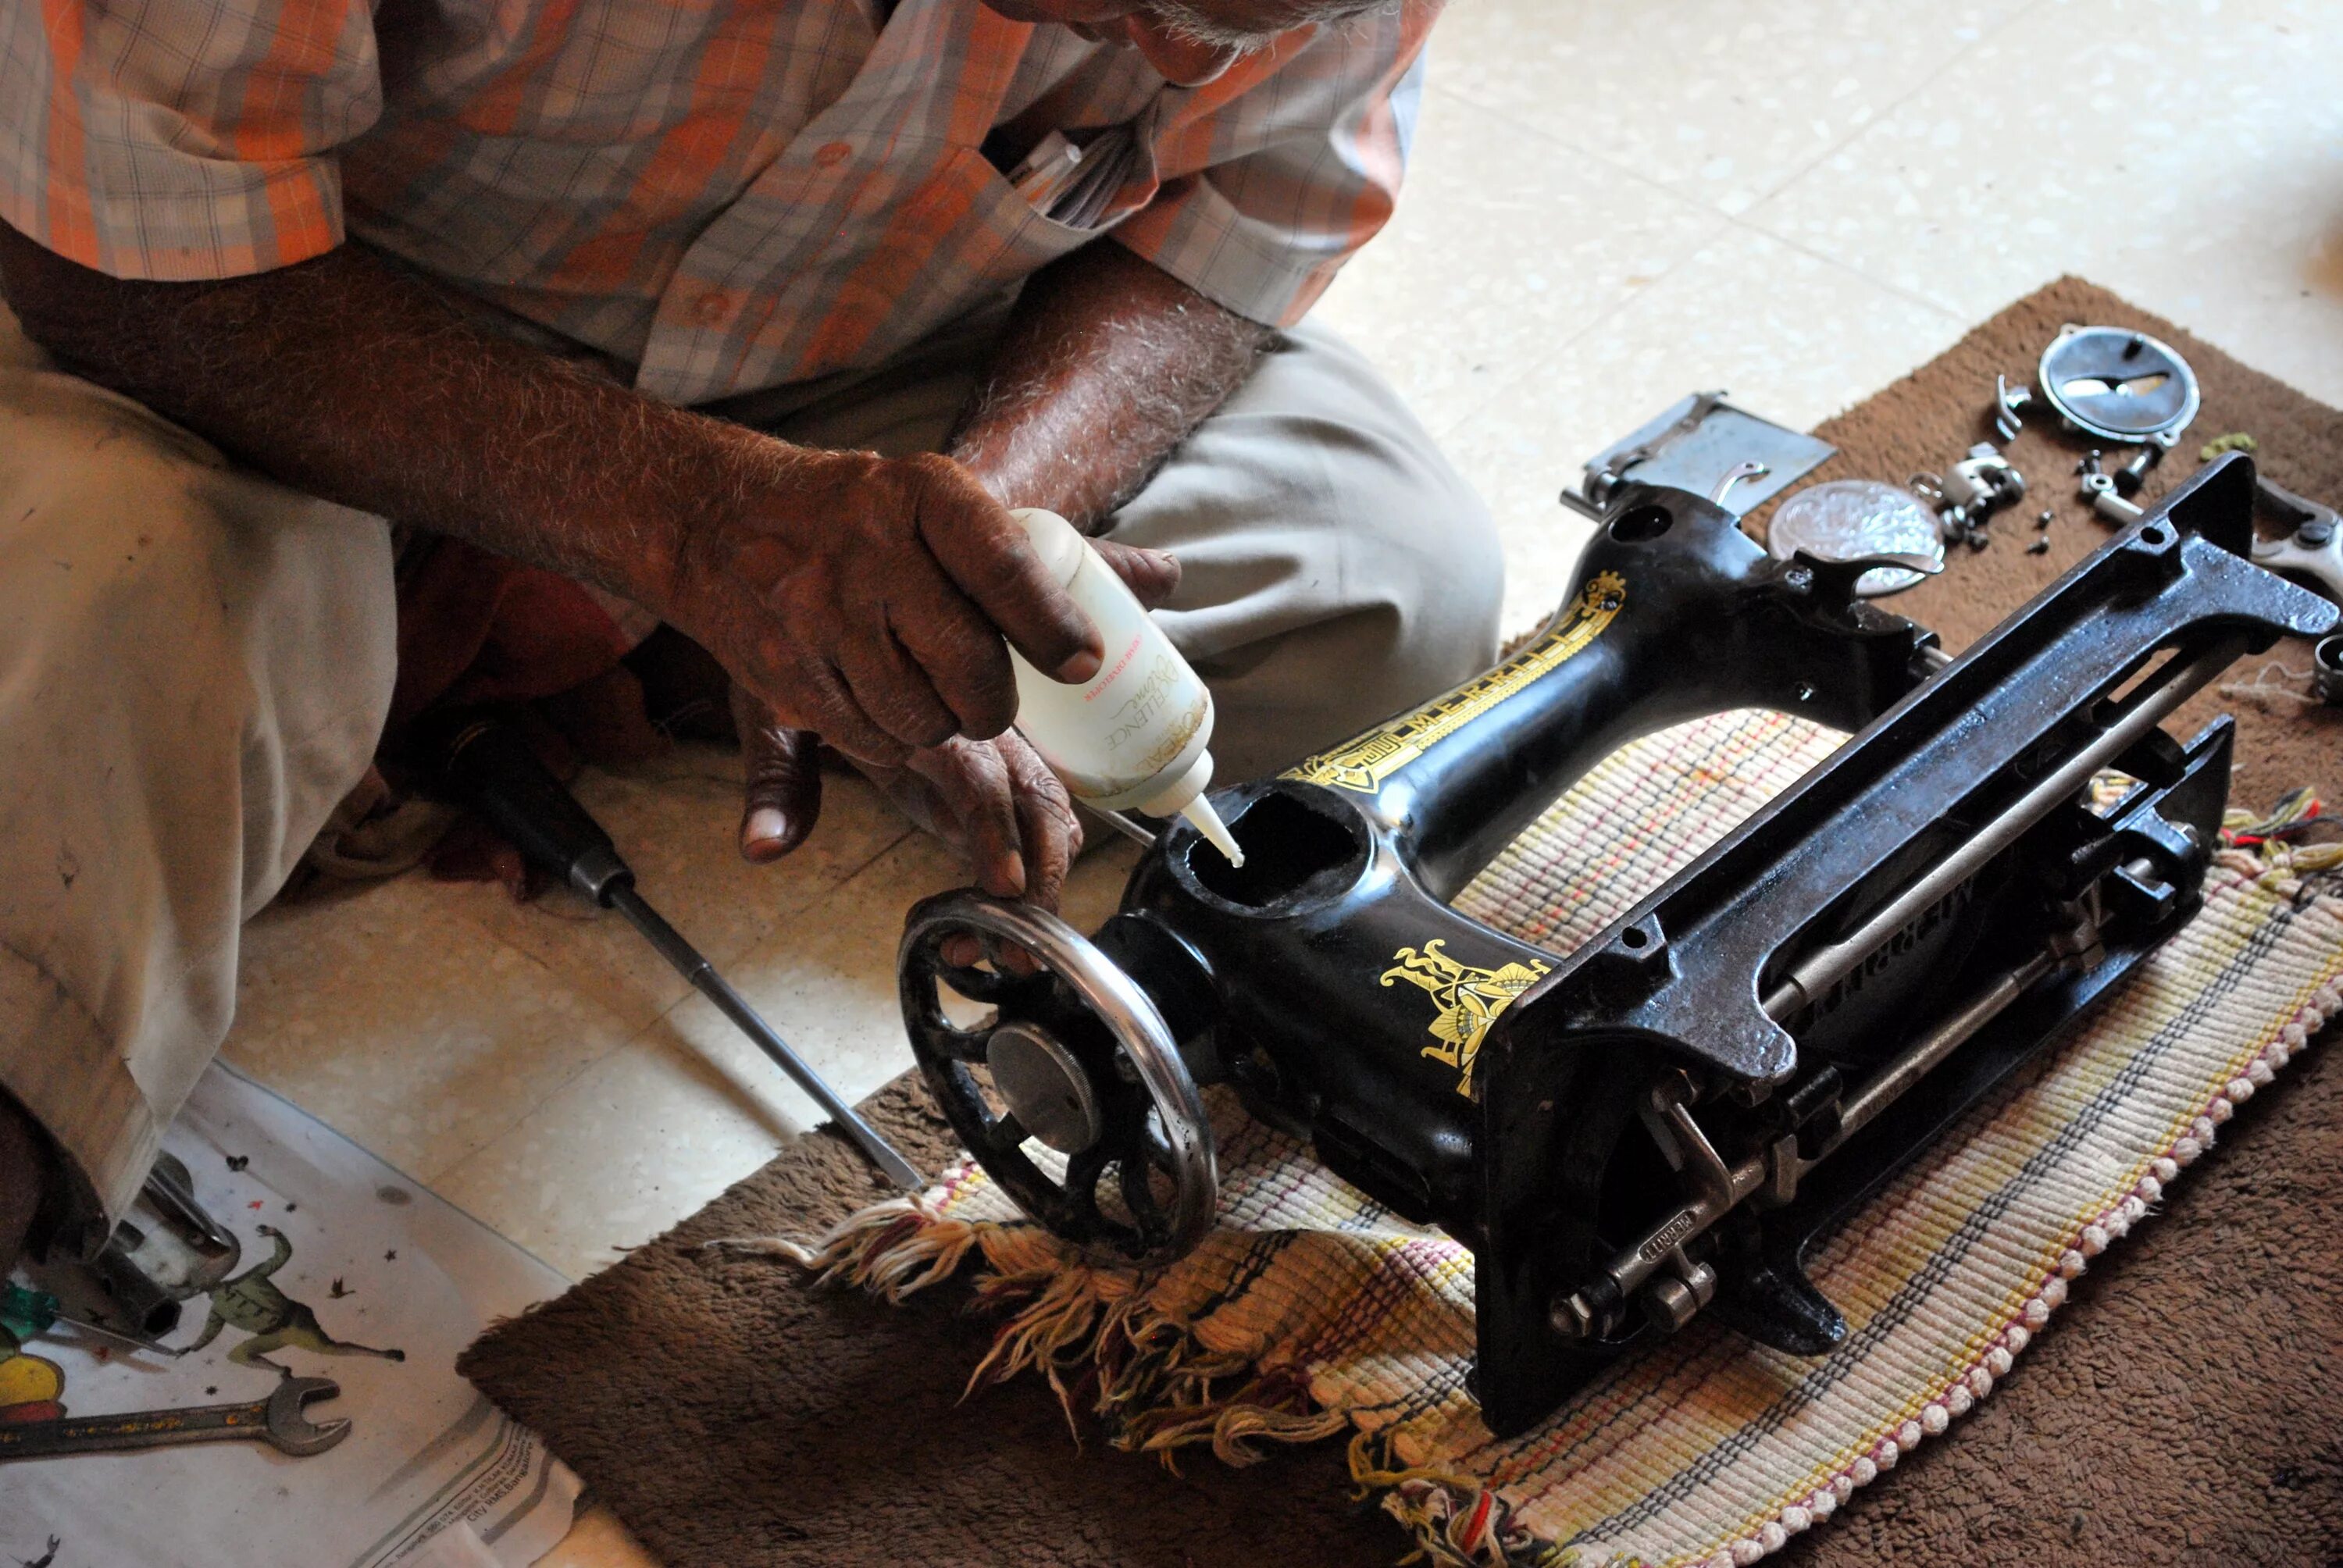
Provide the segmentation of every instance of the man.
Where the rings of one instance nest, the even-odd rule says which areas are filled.
[[[1468,674],[1492,656],[1500,568],[1487,518],[1385,387],[1338,341],[1294,322],[1391,208],[1435,0],[0,0],[0,285],[23,330],[0,333],[0,1261],[23,1237],[86,1247],[136,1191],[164,1127],[228,1026],[239,921],[264,904],[370,760],[396,675],[392,525],[559,574],[694,638],[729,671],[750,750],[743,854],[785,855],[813,824],[812,735],[842,750],[965,846],[982,886],[1050,904],[1080,838],[1063,790],[1016,735],[1005,643],[1068,679],[1098,667],[1096,632],[1036,566],[1006,508],[1046,505],[1088,528],[1218,691],[1222,779],[1265,771]],[[1073,205],[1017,173],[1037,151],[1108,172]]]

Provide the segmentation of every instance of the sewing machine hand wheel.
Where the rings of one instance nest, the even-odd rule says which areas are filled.
[[[987,1171],[1026,1212],[1102,1263],[1154,1265],[1170,1262],[1193,1248],[1210,1226],[1216,1201],[1217,1169],[1212,1129],[1192,1076],[1157,1007],[1107,955],[1066,922],[1044,911],[967,890],[929,900],[913,911],[899,952],[899,988],[915,1056],[948,1121]],[[940,984],[994,1011],[978,1023],[962,1027],[945,1011]],[[974,936],[986,957],[981,967],[947,963],[943,947],[954,936]],[[1031,1140],[1065,1155],[1063,1176],[1055,1176],[1028,1151]],[[1011,943],[1038,960],[1040,972],[1021,976],[1006,960]]]

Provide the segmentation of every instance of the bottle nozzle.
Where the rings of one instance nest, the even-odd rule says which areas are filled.
[[[1245,863],[1245,857],[1231,832],[1207,798],[1200,794],[1182,807],[1181,812],[1227,859],[1233,868],[1242,868]]]

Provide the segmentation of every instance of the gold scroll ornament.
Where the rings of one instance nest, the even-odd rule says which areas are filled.
[[[1624,603],[1625,582],[1618,574],[1604,571],[1590,579],[1570,608],[1549,630],[1512,658],[1418,710],[1359,737],[1332,750],[1308,758],[1282,777],[1373,795],[1393,773],[1469,721],[1502,703],[1584,649],[1607,627]]]
[[[1479,1046],[1493,1021],[1521,994],[1551,969],[1540,960],[1509,961],[1495,970],[1466,965],[1442,951],[1445,939],[1428,940],[1421,950],[1404,946],[1393,956],[1398,962],[1379,978],[1385,988],[1401,980],[1424,990],[1433,999],[1436,1015],[1426,1030],[1436,1041],[1421,1052],[1461,1071],[1456,1091],[1471,1099],[1473,1092],[1473,1070]]]

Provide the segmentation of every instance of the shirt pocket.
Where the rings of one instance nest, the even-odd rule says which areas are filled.
[[[1013,171],[1001,177],[1049,231],[1089,238],[1110,230],[1151,203],[1159,187],[1159,176],[1145,115],[1136,120],[1075,134],[1071,142],[1081,148],[1081,160],[1069,168],[1061,163],[1058,178],[1039,189],[1015,179]],[[1064,144],[1070,139],[1054,131],[1045,141]]]
[[[1019,284],[1042,266],[1107,234],[1152,200],[1159,183],[1152,149],[1141,141],[1129,174],[1093,224],[1079,226],[1059,221],[1035,206],[977,148],[957,146],[940,151],[936,167],[903,202],[882,206],[866,225],[850,226],[812,276],[797,282],[824,321],[808,352],[790,371],[792,380],[841,368],[873,366]]]

